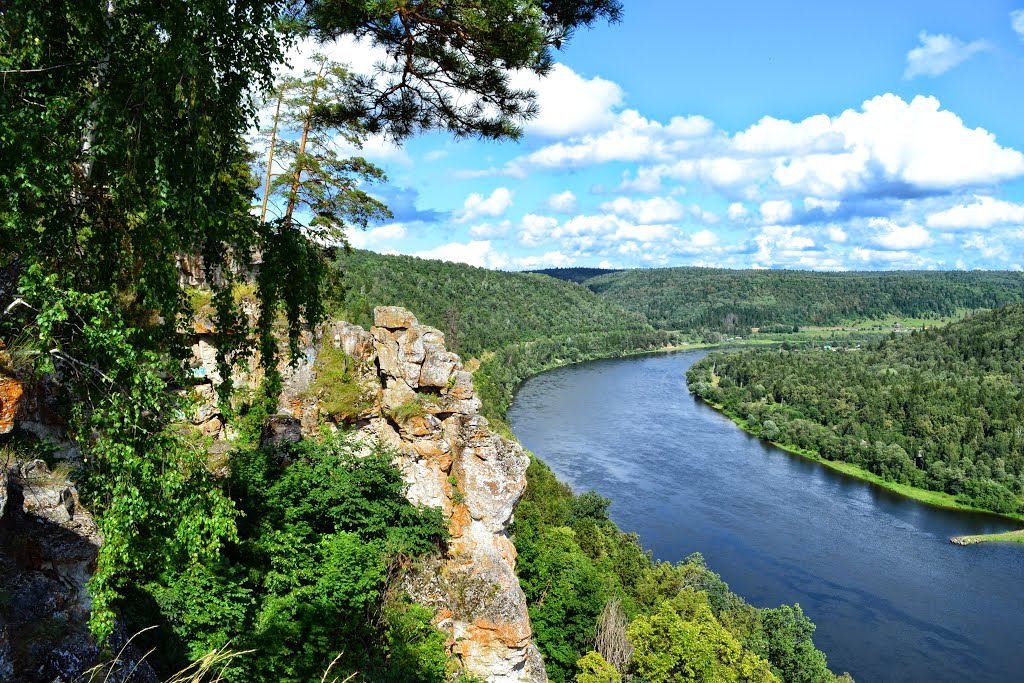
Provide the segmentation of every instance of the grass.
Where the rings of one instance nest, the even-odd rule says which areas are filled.
[[[394,408],[390,413],[391,417],[400,422],[404,422],[415,417],[420,417],[424,415],[424,409],[421,402],[414,399]]]
[[[853,463],[825,459],[816,451],[805,449],[793,445],[771,442],[777,447],[789,453],[815,461],[831,469],[878,486],[908,498],[936,507],[996,515],[1018,521],[1024,521],[1024,515],[1017,513],[1002,514],[958,502],[952,494],[924,489],[883,479],[882,477]],[[760,437],[743,418],[727,410],[721,405],[709,403],[749,434]],[[1017,532],[1006,532],[1010,534],[1021,534],[1019,542],[1024,543],[1024,530]],[[996,534],[992,536],[1001,536],[1005,534]],[[995,540],[1011,540],[1009,539],[991,539]]]
[[[957,542],[964,544],[973,544],[989,542],[1011,542],[1024,544],[1024,530],[1011,531],[991,534],[975,535],[957,537]]]
[[[364,412],[373,408],[373,398],[359,382],[353,370],[356,361],[342,350],[336,348],[331,344],[325,342],[317,360],[317,377],[309,391],[319,394],[326,412],[344,419],[353,419]]]

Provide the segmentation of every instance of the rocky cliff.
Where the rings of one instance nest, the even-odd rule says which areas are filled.
[[[412,314],[400,308],[380,307],[375,310],[375,326],[368,331],[342,321],[326,326],[318,340],[310,340],[305,358],[295,367],[284,368],[285,386],[278,415],[269,429],[270,438],[293,438],[316,427],[320,417],[357,428],[367,443],[379,442],[392,447],[409,486],[408,497],[416,504],[440,507],[450,520],[451,541],[446,556],[433,558],[408,579],[406,587],[416,600],[435,609],[437,625],[449,634],[448,647],[470,672],[495,683],[546,680],[543,663],[532,637],[525,599],[514,571],[516,552],[507,532],[515,506],[525,490],[528,459],[519,445],[490,431],[474,391],[472,377],[455,354],[446,351],[442,332],[420,324]],[[328,362],[345,364],[346,401],[330,400],[339,387],[325,386],[316,378]]]
[[[88,632],[90,601],[86,585],[94,570],[101,538],[96,522],[82,506],[65,470],[51,471],[43,460],[20,460],[10,448],[0,448],[0,682],[13,683],[42,681],[60,683],[82,680],[88,670],[100,661],[111,662]],[[25,390],[23,382],[12,373],[10,358],[0,345],[0,434],[9,433],[16,426],[60,439],[63,433],[58,422],[48,418],[45,401]],[[152,671],[119,628],[108,644],[120,656],[116,662],[94,669],[100,679],[118,682],[129,678],[137,683],[155,681]],[[64,449],[66,456],[78,451]]]
[[[339,320],[303,337],[303,356],[293,365],[282,363],[283,388],[277,414],[266,423],[265,441],[296,440],[317,434],[322,425],[356,430],[369,448],[378,442],[393,448],[413,503],[442,508],[452,536],[444,555],[427,559],[405,578],[405,587],[415,600],[434,609],[436,625],[448,634],[447,648],[471,674],[496,683],[544,682],[544,664],[534,643],[524,596],[514,571],[516,552],[507,530],[516,504],[525,490],[528,459],[519,445],[492,432],[482,415],[471,377],[455,354],[446,351],[442,332],[420,324],[409,311],[384,306],[375,310],[375,325],[369,331]],[[0,680],[69,680],[97,655],[85,627],[89,605],[85,585],[94,568],[100,534],[66,478],[48,471],[42,462],[9,462],[0,467]],[[214,440],[213,451],[229,453],[232,434],[216,404],[215,387],[220,381],[210,327],[197,322],[193,350],[196,409],[189,419]],[[40,397],[23,397],[21,383],[0,373],[0,434],[17,420],[18,426],[60,441],[60,425],[49,420]],[[26,623],[68,628],[54,641],[46,635],[24,639]],[[232,375],[236,387],[256,387],[262,376],[239,367]],[[63,451],[72,458],[78,453],[72,446]]]

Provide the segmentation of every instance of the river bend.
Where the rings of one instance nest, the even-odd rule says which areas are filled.
[[[758,607],[798,602],[818,627],[814,639],[835,672],[849,671],[861,683],[876,681],[995,682],[1024,680],[1024,548],[1000,544],[961,547],[948,543],[948,536],[999,531],[1014,527],[1000,518],[940,509],[912,501],[765,444],[686,392],[685,372],[706,350],[586,363],[557,369],[528,379],[519,390],[508,415],[515,435],[578,492],[593,489],[612,500],[611,517],[624,531],[635,532],[657,559],[677,561],[698,550],[734,591]]]

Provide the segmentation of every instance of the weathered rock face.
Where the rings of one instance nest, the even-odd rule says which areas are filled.
[[[356,418],[333,416],[357,425],[366,439],[388,445],[400,453],[397,462],[409,484],[408,497],[416,504],[440,507],[448,518],[452,538],[446,555],[425,563],[425,567],[409,579],[407,587],[414,598],[436,610],[438,626],[449,634],[448,646],[470,672],[493,682],[547,681],[543,663],[533,640],[525,599],[514,571],[516,552],[507,532],[515,506],[525,490],[528,459],[520,446],[489,431],[486,419],[479,415],[480,403],[474,392],[471,374],[463,370],[459,357],[445,350],[443,333],[418,323],[413,315],[401,308],[377,307],[374,326],[369,332],[341,321],[325,329],[320,341],[344,351],[360,386],[377,385],[371,406]],[[309,421],[310,403],[294,404],[293,416],[305,426]],[[309,390],[311,378],[303,373],[296,374],[301,390],[285,387],[297,395]]]
[[[446,350],[442,332],[419,324],[413,313],[397,307],[375,308],[375,324],[369,331],[341,320],[301,338],[298,361],[279,365],[283,385],[276,416],[271,416],[263,432],[263,442],[293,442],[318,433],[322,420],[358,428],[368,446],[376,442],[396,450],[412,503],[440,507],[448,518],[452,538],[447,555],[424,563],[424,569],[408,580],[407,589],[420,602],[436,610],[438,626],[449,634],[448,650],[461,659],[467,670],[490,681],[501,683],[546,681],[543,663],[533,640],[525,600],[514,571],[516,551],[506,532],[515,506],[525,490],[528,460],[519,445],[492,433],[479,413],[481,404],[475,393],[471,374],[465,371],[458,356]],[[206,433],[221,439],[230,438],[216,403],[215,385],[221,381],[210,329],[197,329],[192,363],[200,383],[194,390],[198,405],[190,420]],[[318,361],[325,344],[344,352],[345,374],[351,377],[354,400],[330,413],[316,390]],[[262,377],[233,371],[234,386],[255,388]]]
[[[97,525],[80,504],[75,489],[62,474],[50,471],[43,461],[0,463],[0,589],[0,680],[13,683],[42,681],[67,682],[82,680],[85,671],[102,660],[102,653],[88,632],[87,623],[90,607],[86,584],[93,572],[101,539]],[[142,658],[129,645],[121,654],[122,666],[110,674],[110,681],[123,681]],[[131,677],[131,681],[154,681],[155,677],[147,664],[141,663]],[[113,635],[110,645],[116,653],[125,644],[125,634],[120,632]]]

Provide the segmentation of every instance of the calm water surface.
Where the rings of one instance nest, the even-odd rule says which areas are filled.
[[[514,433],[577,491],[593,489],[612,500],[611,516],[623,530],[635,532],[658,559],[677,561],[698,550],[736,592],[758,607],[798,602],[817,625],[815,640],[835,672],[849,671],[859,681],[946,681],[953,682],[1024,681],[1024,547],[1000,544],[965,547],[950,545],[948,536],[1006,530],[1014,526],[998,518],[943,510],[914,502],[763,444],[687,393],[684,372],[707,352],[692,352],[590,363],[558,369],[530,379],[522,386],[509,413]]]

